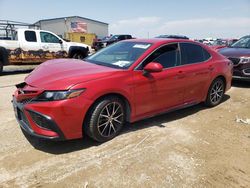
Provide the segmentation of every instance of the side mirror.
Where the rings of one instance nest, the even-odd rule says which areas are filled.
[[[148,73],[152,73],[161,72],[163,70],[163,66],[159,63],[155,62],[151,62],[149,63],[145,66],[143,70],[144,70],[144,72]]]
[[[62,44],[64,42],[61,40],[59,40],[59,43]]]

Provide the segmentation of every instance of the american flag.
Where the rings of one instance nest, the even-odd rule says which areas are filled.
[[[87,31],[87,24],[83,22],[71,22],[71,31],[74,32],[82,32],[86,33]]]

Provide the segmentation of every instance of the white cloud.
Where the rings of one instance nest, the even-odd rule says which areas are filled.
[[[140,17],[133,19],[121,20],[110,25],[110,30],[112,34],[130,33],[136,37],[142,37],[147,38],[148,36],[153,37],[157,35],[164,34],[181,34],[186,35],[192,38],[217,37],[227,38],[236,37],[240,37],[247,34],[250,34],[250,18],[246,17],[234,18],[223,19],[211,18],[201,18],[171,21],[165,21],[159,17]]]

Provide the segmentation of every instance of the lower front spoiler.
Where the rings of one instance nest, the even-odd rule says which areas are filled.
[[[60,141],[66,140],[63,134],[55,123],[50,118],[49,120],[53,125],[53,126],[57,128],[57,129],[56,133],[60,136],[52,136],[54,137],[43,135],[37,134],[31,127],[28,121],[27,117],[25,117],[24,112],[24,105],[20,103],[17,103],[15,99],[12,100],[14,101],[12,101],[15,113],[15,115],[16,119],[20,126],[23,131],[29,135],[33,136],[34,137],[45,139],[49,140]],[[22,113],[22,118],[20,118],[20,114],[19,116],[18,111]],[[32,111],[35,113],[38,113],[36,112]],[[44,116],[45,118],[48,116]],[[41,113],[40,115],[42,115]]]
[[[16,118],[22,130],[29,135],[31,135],[31,136],[44,139],[57,141],[61,141],[65,140],[65,138],[59,137],[51,137],[37,134],[24,122],[22,120],[20,121]]]

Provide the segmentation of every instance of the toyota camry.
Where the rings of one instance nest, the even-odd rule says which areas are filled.
[[[40,65],[29,74],[22,83],[16,85],[17,89],[13,95],[13,104],[16,118],[23,130],[29,134],[37,137],[55,140],[64,140],[80,138],[86,135],[99,142],[105,142],[117,136],[126,122],[133,122],[167,112],[197,104],[202,102],[211,107],[218,105],[223,99],[224,93],[231,87],[232,71],[232,63],[226,58],[202,44],[183,39],[132,39],[114,44],[90,56],[83,60],[67,59],[50,60]]]

